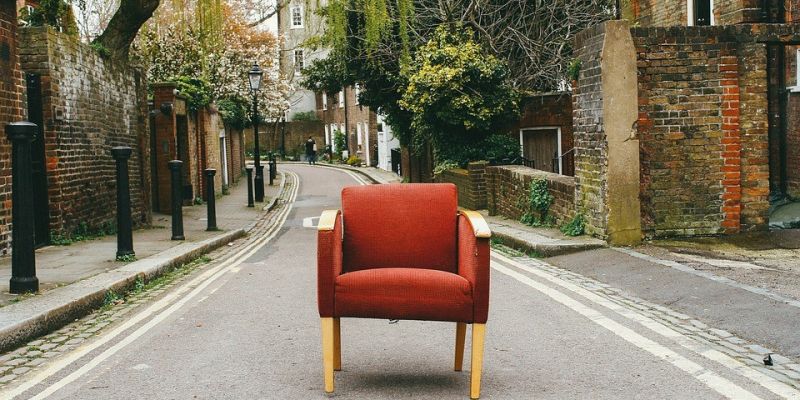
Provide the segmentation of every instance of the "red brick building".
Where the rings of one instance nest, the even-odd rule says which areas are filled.
[[[323,93],[316,93],[317,115],[323,124],[323,132],[325,139],[325,145],[333,148],[335,132],[346,133],[346,144],[349,155],[358,157],[365,165],[374,166],[378,165],[378,136],[377,115],[367,107],[358,103],[359,87],[354,87],[345,87],[342,91],[333,94]],[[341,149],[332,149],[336,151]]]

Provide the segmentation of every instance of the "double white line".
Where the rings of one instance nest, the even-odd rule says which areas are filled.
[[[545,295],[639,348],[680,369],[728,399],[760,399],[756,395],[716,373],[684,357],[667,347],[654,341],[611,319],[599,311],[576,300],[564,293],[569,292],[597,305],[608,309],[625,318],[636,322],[654,333],[673,341],[682,347],[718,364],[758,384],[779,397],[786,399],[800,399],[800,391],[752,368],[741,362],[719,351],[703,346],[682,334],[652,319],[628,309],[575,284],[563,280],[547,272],[519,262],[492,251],[492,268]],[[533,279],[531,275],[555,285],[560,289],[552,288],[537,280]],[[522,270],[530,276],[518,271]]]
[[[275,222],[262,237],[256,239],[219,264],[205,271],[193,279],[157,301],[141,312],[95,341],[80,347],[62,359],[57,360],[52,364],[20,385],[0,393],[0,398],[11,399],[23,394],[93,351],[107,344],[139,323],[156,314],[153,318],[115,344],[104,351],[76,370],[31,398],[36,399],[43,399],[76,380],[125,347],[133,342],[182,307],[220,277],[234,269],[264,246],[275,237],[285,222],[291,210],[299,188],[299,177],[294,172],[286,171],[292,177],[294,183],[284,208],[276,215]]]

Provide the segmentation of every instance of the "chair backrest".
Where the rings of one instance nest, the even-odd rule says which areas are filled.
[[[394,267],[434,269],[451,272],[457,272],[457,190],[454,184],[382,184],[344,188],[342,192],[342,208],[344,232],[343,252],[344,272],[375,268],[390,268]]]

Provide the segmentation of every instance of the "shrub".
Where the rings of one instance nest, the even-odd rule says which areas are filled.
[[[346,162],[348,165],[355,166],[359,166],[362,164],[362,160],[356,156],[355,155],[351,155],[347,160]]]
[[[585,223],[584,218],[582,213],[577,213],[571,221],[561,226],[560,230],[564,234],[568,236],[579,236],[585,234]]]
[[[317,118],[316,112],[312,111],[308,111],[304,112],[299,112],[295,114],[292,118],[293,121],[319,121],[318,116]]]

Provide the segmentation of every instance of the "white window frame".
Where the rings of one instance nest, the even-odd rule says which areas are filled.
[[[687,26],[695,26],[695,18],[694,14],[695,2],[697,0],[687,0]],[[714,12],[715,5],[714,0],[710,0],[710,26],[716,25],[716,22]]]
[[[359,105],[360,83],[355,83],[354,87],[355,95],[355,105]]]
[[[325,144],[326,146],[330,144],[330,138],[329,127],[328,125],[324,125],[324,132]]]
[[[301,72],[302,68],[304,68],[305,64],[304,50],[302,49],[294,49],[293,54],[294,70],[297,72]],[[299,67],[298,64],[298,54],[300,55],[299,59],[300,59]]]
[[[344,87],[338,94],[339,108],[344,108],[345,96],[344,91]]]
[[[328,106],[327,93],[323,91],[322,94],[322,109],[324,110],[328,110]]]
[[[363,126],[364,139],[365,143],[364,148],[364,153],[365,157],[366,165],[369,166],[371,165],[370,152],[370,147],[369,134],[368,123],[365,122]]]
[[[362,123],[360,122],[358,122],[356,127],[357,139],[357,144],[358,146],[362,146],[363,141],[362,134]]]
[[[555,126],[545,126],[541,127],[533,127],[521,128],[520,131],[519,141],[520,145],[520,155],[524,156],[524,131],[551,130],[557,130],[557,141],[558,155],[558,174],[563,176],[563,156],[564,152],[562,146],[562,132],[561,127]]]
[[[303,17],[303,8],[301,5],[298,5],[290,7],[290,29],[302,29],[304,24]],[[299,24],[295,24],[295,11],[298,11],[299,19]]]

